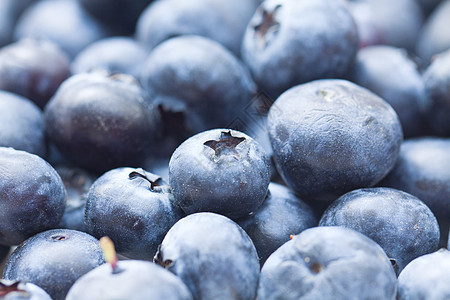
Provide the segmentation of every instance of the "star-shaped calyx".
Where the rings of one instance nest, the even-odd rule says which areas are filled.
[[[154,191],[155,187],[161,186],[162,182],[162,178],[159,176],[145,172],[143,169],[135,169],[137,170],[133,171],[129,174],[129,179],[132,180],[138,178],[144,179],[146,181],[150,184],[150,190]]]
[[[263,9],[262,14],[261,22],[253,27],[255,32],[255,35],[258,40],[258,44],[263,48],[267,47],[268,41],[268,34],[277,32],[281,24],[276,20],[275,15],[277,11],[282,5],[276,5],[272,11],[268,11],[265,9]]]
[[[209,147],[215,151],[215,156],[220,156],[221,154],[228,153],[237,154],[236,147],[238,145],[246,139],[243,137],[238,137],[232,136],[231,131],[227,131],[229,132],[221,132],[221,136],[220,136],[219,140],[210,140],[205,142],[204,145],[208,147]]]
[[[15,282],[10,285],[0,282],[0,297],[6,296],[8,294],[12,292],[19,292],[25,294],[23,295],[28,295],[28,292],[19,288],[18,285],[19,287],[20,282]]]

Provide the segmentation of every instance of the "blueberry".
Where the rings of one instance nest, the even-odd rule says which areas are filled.
[[[242,46],[242,58],[254,76],[259,86],[273,97],[277,97],[288,88],[298,84],[321,78],[332,78],[344,75],[355,56],[358,48],[357,30],[352,17],[343,2],[332,0],[318,0],[314,1],[302,0],[297,1],[283,0],[269,0],[263,2],[254,15],[247,27]]]
[[[238,220],[237,222],[247,233],[252,240],[258,253],[261,267],[268,257],[283,244],[288,241],[291,235],[298,234],[308,228],[316,226],[318,222],[311,208],[303,201],[295,196],[288,188],[276,183],[270,183],[268,196],[260,207],[251,215]]]
[[[426,255],[417,258],[407,265],[404,270],[400,273],[398,280],[398,300],[427,299],[450,299],[450,287],[447,282],[450,278],[450,252],[444,248],[439,251]]]
[[[97,240],[91,236],[85,233],[72,230],[62,229],[55,229],[43,232],[36,235],[27,240],[14,250],[7,262],[4,269],[3,278],[10,280],[17,280],[28,281],[37,285],[44,289],[54,300],[64,299],[68,291],[75,281],[80,277],[96,267],[104,263],[103,255]]]
[[[423,14],[416,0],[398,0],[394,1],[384,0],[347,0],[351,12],[357,25],[359,38],[361,47],[382,44],[413,50],[421,28],[423,24]]]
[[[251,99],[256,87],[248,71],[239,60],[226,49],[216,42],[199,36],[183,36],[171,39],[161,44],[151,52],[142,69],[141,80],[142,84],[155,99],[155,103],[161,106],[164,111],[183,114],[176,119],[168,119],[165,125],[175,127],[175,131],[181,131],[184,125],[186,131],[191,134],[214,128],[224,127],[231,123],[242,111]]]
[[[87,198],[85,214],[85,222],[89,232],[96,237],[109,236],[114,242],[119,253],[130,258],[147,259],[152,259],[156,252],[157,248],[172,225],[182,217],[181,209],[173,205],[174,200],[169,186],[158,176],[142,169],[120,168],[109,171],[96,180],[90,189]]]
[[[117,265],[118,270],[115,273],[108,264],[104,264],[87,273],[75,282],[67,295],[67,300],[93,300],[100,299],[107,300],[118,299],[137,300],[141,299],[154,300],[192,300],[190,292],[184,283],[177,277],[168,271],[157,265],[150,262],[134,260],[126,260],[124,261],[119,261]]]
[[[43,108],[48,101],[53,95],[63,80],[70,76],[69,59],[66,54],[62,52],[58,46],[48,41],[29,39],[25,39],[4,47],[0,51],[0,89],[9,91],[23,96],[35,102],[39,107]]]
[[[65,189],[61,179],[55,170],[48,163],[38,156],[11,148],[0,147],[0,220],[0,244],[7,245],[16,245],[23,242],[26,239],[39,232],[55,227],[60,221],[64,212],[65,206]]]
[[[259,273],[259,266],[257,253],[253,244],[247,234],[235,223],[226,217],[211,213],[196,213],[180,220],[171,228],[165,237],[153,261],[163,266],[180,278],[190,290],[195,299],[255,299]]]
[[[350,228],[360,232],[371,238],[381,246],[391,260],[398,273],[411,261],[417,257],[437,250],[439,239],[439,228],[435,217],[431,211],[424,203],[414,196],[398,190],[389,188],[370,188],[352,191],[344,195],[332,203],[324,213],[319,223],[320,226],[341,226]]]
[[[408,55],[404,49],[396,48],[389,46],[374,46],[361,49],[358,53],[353,69],[352,80],[356,83],[370,90],[385,99],[394,109],[397,113],[399,117],[405,137],[422,136],[431,133],[423,112],[422,108],[426,100],[425,85],[421,75],[418,70],[418,66]]]
[[[304,231],[283,245],[268,258],[261,271],[258,293],[258,300],[277,299],[340,299],[344,300],[351,299],[395,299],[397,287],[397,282],[395,273],[385,253],[374,241],[351,229],[338,227],[315,227]]]
[[[147,53],[143,46],[133,39],[126,37],[113,37],[100,40],[91,44],[84,49],[77,55],[72,63],[71,67],[72,73],[79,73],[86,72],[98,69],[107,71],[110,73],[123,73],[138,77],[143,63],[147,55]]]
[[[16,22],[23,10],[35,0],[2,0],[0,3],[0,48],[12,42],[13,40],[13,33]]]
[[[448,29],[450,26],[450,18],[448,17],[450,14],[450,1],[441,1],[439,5],[435,8],[421,29],[416,45],[416,51],[419,56],[431,62],[433,56],[450,48],[450,36],[448,33]]]
[[[45,112],[47,131],[48,136],[66,158],[79,166],[95,171],[102,172],[115,167],[126,166],[136,166],[142,163],[145,158],[151,152],[151,148],[158,135],[159,115],[151,103],[148,94],[136,83],[129,77],[122,75],[107,76],[95,73],[82,73],[71,77],[63,83],[46,107]]]
[[[261,146],[250,137],[240,132],[226,129],[215,129],[200,133],[183,142],[174,152],[169,163],[169,183],[172,188],[176,203],[188,214],[204,211],[219,213],[232,218],[237,218],[245,216],[257,209],[265,199],[270,181],[270,168],[268,158]]]
[[[28,282],[13,281],[1,279],[0,282],[0,296],[2,299],[15,300],[26,300],[24,299],[33,300],[52,300],[48,294],[44,290],[38,286],[32,283]]]
[[[186,35],[199,35],[209,38],[218,42],[230,50],[236,55],[239,55],[242,38],[244,34],[245,28],[255,10],[261,1],[259,0],[229,0],[225,1],[219,0],[192,0],[188,2],[181,0],[167,0],[163,1],[155,1],[147,7],[140,17],[137,25],[136,32],[137,39],[149,48],[153,48],[164,41],[175,36]]]
[[[82,169],[74,167],[58,166],[54,169],[56,169],[62,180],[66,189],[66,208],[63,216],[58,226],[60,228],[70,229],[87,232],[87,228],[84,222],[85,207],[87,198],[87,194],[91,186],[96,178],[93,174],[89,173]]]
[[[26,37],[30,37],[49,40],[57,44],[72,58],[76,56],[84,47],[95,41],[110,35],[110,31],[103,25],[85,12],[76,0],[44,0],[37,1],[27,8],[21,16],[18,21],[14,31],[14,37],[16,41]]]
[[[36,105],[26,98],[4,91],[0,91],[0,146],[5,147],[12,147],[18,150],[23,150],[43,157],[46,155],[45,130],[45,121],[42,111]]]
[[[280,96],[274,103],[269,112],[268,121],[269,134],[274,151],[273,156],[278,170],[284,181],[302,198],[331,201],[344,193],[356,188],[374,186],[393,168],[398,155],[402,138],[402,131],[398,117],[392,107],[382,99],[367,90],[347,81],[341,80],[319,80],[292,88]]]
[[[438,134],[446,136],[450,136],[450,124],[449,120],[450,116],[450,48],[449,50],[437,56],[436,57],[423,75],[427,97],[424,109],[433,129]],[[449,6],[449,13],[450,11],[450,4]]]

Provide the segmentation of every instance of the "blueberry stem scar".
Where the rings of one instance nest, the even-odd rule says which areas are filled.
[[[275,14],[277,10],[282,6],[278,5],[270,12],[263,10],[262,15],[262,19],[260,24],[254,26],[255,34],[255,36],[261,40],[261,43],[264,48],[267,44],[267,41],[266,36],[268,32],[274,32],[278,30],[280,26],[280,24],[275,18]]]
[[[23,293],[27,298],[28,296],[28,295],[27,291],[19,289],[18,285],[19,285],[20,282],[18,281],[16,282],[15,282],[10,285],[5,284],[1,282],[0,283],[0,297],[1,297],[5,296],[11,292],[19,292]]]
[[[231,131],[227,131],[229,132],[221,132],[221,136],[219,140],[210,140],[205,142],[204,145],[209,147],[215,151],[215,155],[218,156],[225,150],[230,149],[228,150],[233,150],[235,153],[235,147],[245,140],[245,138],[243,137],[236,137],[232,136]]]
[[[129,179],[131,180],[135,178],[142,178],[149,182],[150,184],[150,189],[153,191],[155,187],[160,186],[161,177],[157,176],[154,177],[156,178],[148,178],[142,169],[137,171],[134,171],[129,174]]]

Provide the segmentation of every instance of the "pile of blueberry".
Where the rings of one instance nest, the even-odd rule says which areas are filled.
[[[0,0],[0,258],[3,263],[0,299],[76,300],[205,299],[326,299],[450,299],[450,100],[450,0],[33,0]]]

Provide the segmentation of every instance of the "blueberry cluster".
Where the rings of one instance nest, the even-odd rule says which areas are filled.
[[[450,299],[450,0],[9,0],[0,0],[0,260],[3,264],[0,285],[0,299],[75,300],[163,300],[388,299]]]

